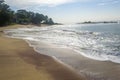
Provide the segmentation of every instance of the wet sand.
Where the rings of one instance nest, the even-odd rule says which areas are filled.
[[[21,80],[21,78],[27,80],[39,79],[42,80],[84,80],[83,77],[79,76],[81,75],[87,78],[87,80],[120,80],[120,64],[114,63],[107,61],[99,61],[87,58],[83,56],[79,53],[77,53],[71,49],[66,48],[62,48],[58,46],[46,43],[40,42],[39,45],[40,48],[36,47],[34,48],[37,52],[34,51],[32,47],[31,49],[26,42],[22,40],[21,40],[6,38],[2,36],[0,36],[0,41],[2,45],[0,45],[0,58],[1,59],[3,58],[0,63],[0,74],[3,69],[2,75],[0,75],[0,79],[5,80],[10,80],[9,78],[11,77],[11,80],[16,80]],[[64,65],[58,62],[54,59],[48,56],[45,56],[46,54],[51,56],[51,55],[55,56],[60,60],[66,64]],[[9,58],[5,58],[7,55]],[[20,45],[18,46],[16,48],[16,45]],[[10,76],[7,74],[11,74],[11,76]],[[3,77],[4,75],[8,77]],[[12,59],[14,60],[9,60],[10,57],[10,59]],[[8,79],[3,79],[3,78],[7,78]],[[4,47],[2,46],[3,44],[4,46]],[[1,54],[1,53],[5,53],[3,54]],[[3,64],[3,67],[1,67],[2,66]],[[14,42],[14,46],[13,44]],[[4,57],[2,56],[6,56]],[[66,65],[67,63],[67,67]],[[4,42],[5,41],[7,42]],[[40,53],[37,53],[38,52]],[[15,61],[14,59],[15,58]],[[13,64],[10,64],[11,63]],[[9,66],[6,66],[7,65]],[[80,74],[77,74],[78,73]],[[16,79],[13,79],[14,78]]]
[[[16,25],[12,26],[4,27],[0,28],[0,80],[86,80],[78,74],[76,72],[69,68],[56,61],[56,60],[48,56],[44,55],[41,54],[34,51],[33,48],[29,47],[27,43],[25,41],[17,39],[8,38],[4,36],[3,31],[3,30],[8,29],[20,27],[25,27],[27,26],[25,25]],[[26,27],[32,27],[30,25]]]
[[[77,72],[80,74],[81,74],[87,78],[87,80],[120,80],[120,64],[115,63],[107,61],[99,61],[87,58],[81,55],[81,54],[74,51],[71,49],[61,47],[63,48],[61,48],[58,46],[46,43],[40,42],[39,44],[39,48],[37,47],[35,48],[36,50],[37,51],[47,55],[52,56],[50,55],[57,57],[57,59],[61,60],[63,62],[72,68]],[[35,43],[30,42],[33,44]]]

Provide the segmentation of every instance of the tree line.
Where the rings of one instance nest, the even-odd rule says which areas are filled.
[[[34,12],[21,9],[22,10],[17,10],[16,12],[11,9],[10,9],[9,5],[5,4],[4,0],[0,0],[0,26],[8,25],[11,24],[15,23],[20,24],[37,24],[38,25],[42,23],[47,24],[53,25],[54,23],[52,19],[53,18],[50,18],[46,15],[45,15],[38,13],[34,13]]]

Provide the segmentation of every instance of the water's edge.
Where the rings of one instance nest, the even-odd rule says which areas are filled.
[[[72,66],[71,66],[68,64],[60,60],[56,57],[54,56],[50,56],[43,53],[44,54],[41,54],[41,52],[37,50],[36,49],[35,47],[31,45],[31,43],[27,40],[23,40],[25,39],[11,37],[7,35],[4,36],[6,37],[16,39],[20,39],[25,41],[29,46],[30,47],[32,47],[34,51],[35,51],[40,54],[43,55],[49,56],[50,57],[54,59],[55,61],[68,68],[77,74],[87,79],[88,80],[94,80],[92,79],[97,80],[111,80],[103,77],[104,76],[100,76],[94,75],[97,73],[87,72],[83,71],[85,70],[77,71],[77,69],[76,69]],[[42,42],[40,43],[44,43],[42,45],[47,43]],[[85,57],[82,55],[81,55],[81,56]],[[73,51],[75,52],[77,51]],[[85,58],[87,58],[86,56]],[[53,45],[53,44],[52,43],[52,45]],[[75,53],[75,54],[76,54],[77,53]],[[88,57],[88,59],[89,59],[89,58]]]
[[[31,45],[31,43],[27,40],[22,39],[18,38],[11,37],[7,35],[4,35],[5,37],[10,38],[23,40],[27,43],[29,47],[32,47],[34,51],[42,55],[48,56],[52,58],[57,62],[68,68],[74,72],[78,74],[80,73],[76,72],[76,70],[74,68],[67,64],[58,59],[54,56],[44,55],[46,54],[41,54],[41,52],[39,52],[39,51],[35,49],[35,47]],[[84,76],[81,74],[80,74],[80,75]],[[41,43],[43,43],[42,41]],[[45,43],[44,42],[44,44],[45,44]]]
[[[62,64],[71,69],[79,74],[83,74],[86,78],[87,76],[87,80],[120,80],[120,78],[117,76],[111,73],[117,73],[117,75],[119,75],[120,64],[117,63],[120,63],[119,54],[119,42],[120,36],[115,34],[103,32],[101,34],[101,32],[81,31],[81,28],[79,31],[72,29],[76,26],[71,27],[68,27],[64,26],[63,28],[53,27],[40,28],[36,27],[32,28],[22,28],[10,30],[7,30],[6,35],[10,38],[15,38],[25,40],[28,44],[31,47],[37,52],[41,54],[46,55],[51,57],[56,61]],[[107,25],[107,30],[109,28]],[[76,28],[80,28],[79,26]],[[114,77],[110,77],[113,76],[114,75]],[[102,27],[105,27],[106,25],[105,26]]]

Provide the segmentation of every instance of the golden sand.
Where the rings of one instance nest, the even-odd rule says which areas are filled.
[[[22,40],[9,38],[5,37],[4,38],[3,30],[8,29],[22,27],[31,27],[31,25],[11,25],[13,26],[9,26],[0,28],[0,80],[83,80],[83,79],[80,75],[76,74],[76,73],[65,66],[57,62],[52,58],[44,55],[42,55],[34,51],[32,47],[31,49],[26,42]]]

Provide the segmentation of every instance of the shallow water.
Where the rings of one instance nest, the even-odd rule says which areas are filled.
[[[38,47],[40,46],[36,44],[40,43],[38,42],[41,41],[47,43],[58,45],[60,47],[67,47],[72,49],[85,56],[86,57],[97,60],[104,61],[111,61],[116,63],[120,63],[120,24],[82,24],[78,25],[58,25],[50,27],[39,27],[25,28],[21,28],[8,30],[4,31],[12,37],[24,39],[29,41],[33,43],[31,44]],[[52,54],[51,56],[53,56]]]
[[[36,51],[49,56],[53,56],[57,59],[63,62],[71,67],[81,74],[81,73],[89,79],[87,80],[120,80],[120,65],[117,63],[120,63],[120,24],[82,24],[80,25],[60,25],[48,27],[38,27],[26,28],[22,28],[6,30],[5,33],[8,36],[13,38],[17,38],[26,40],[29,44],[30,46],[34,47],[34,48]],[[82,54],[83,56],[79,55]],[[87,57],[89,58],[84,58]]]

